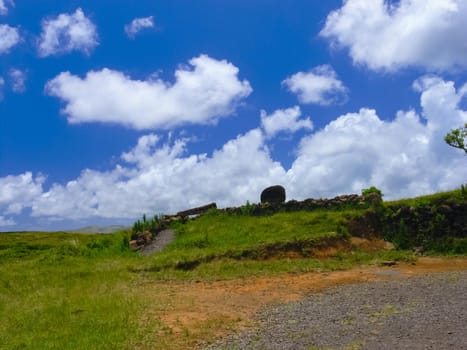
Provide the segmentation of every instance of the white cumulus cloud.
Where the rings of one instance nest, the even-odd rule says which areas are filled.
[[[281,83],[286,86],[290,92],[297,94],[300,102],[306,104],[314,104],[323,105],[340,104],[346,102],[347,98],[347,89],[341,81],[337,77],[337,75],[333,68],[329,65],[320,65],[307,72],[299,72],[286,79]]]
[[[25,208],[30,206],[32,201],[40,195],[41,195],[43,190],[42,185],[45,180],[44,176],[37,176],[34,178],[31,172],[24,172],[26,173],[16,176],[12,175],[0,178],[0,213],[5,214],[19,214]]]
[[[89,54],[98,44],[98,36],[96,27],[90,19],[86,17],[81,8],[79,8],[72,14],[61,14],[54,18],[46,19],[42,21],[42,31],[38,45],[38,52],[41,57],[60,54],[68,53],[72,51],[80,51],[85,54]]]
[[[148,16],[150,17],[138,18],[133,19],[131,23],[124,26],[124,30],[128,37],[130,38],[134,38],[141,30],[154,27],[154,20],[153,16]]]
[[[248,81],[238,79],[238,68],[224,60],[216,60],[204,54],[189,60],[190,67],[182,67],[175,71],[175,82],[171,84],[160,79],[135,80],[118,71],[107,69],[88,72],[84,79],[67,72],[62,73],[46,84],[46,92],[50,95],[60,98],[66,104],[62,112],[67,116],[70,123],[98,122],[121,124],[136,129],[167,129],[184,124],[203,124],[215,122],[220,117],[232,114],[235,110],[239,101],[249,95],[252,89]]]
[[[285,109],[280,109],[275,111],[269,115],[263,109],[261,112],[261,125],[267,137],[272,137],[281,132],[285,132],[292,133],[297,131],[301,129],[313,130],[313,124],[310,118],[300,119],[302,113],[299,106],[294,106],[296,107]]]
[[[228,142],[220,149],[214,152],[210,157],[205,154],[186,155],[186,144],[182,139],[170,144],[162,144],[158,136],[151,134],[141,137],[133,149],[121,156],[124,163],[109,172],[101,172],[86,170],[75,180],[69,182],[65,185],[55,185],[48,191],[39,196],[32,202],[33,216],[50,216],[74,218],[100,216],[98,217],[130,218],[139,217],[143,212],[151,213],[158,212],[171,213],[187,208],[215,201],[221,206],[244,204],[246,200],[257,201],[258,194],[264,186],[284,178],[285,172],[279,164],[271,160],[264,148],[264,138],[261,130],[255,129]]]
[[[2,0],[0,0],[0,15],[4,15],[8,12],[8,8],[6,6],[4,1]]]
[[[3,54],[8,53],[10,49],[19,43],[21,39],[20,36],[19,31],[17,28],[4,24],[0,24],[0,54]]]
[[[306,187],[306,192],[324,195],[343,193],[351,191],[359,192],[361,188],[374,185],[382,189],[388,198],[401,198],[455,188],[467,179],[467,169],[462,152],[457,152],[446,145],[442,139],[446,132],[467,122],[467,112],[459,108],[459,104],[465,95],[466,85],[456,91],[454,84],[435,77],[423,77],[414,84],[421,93],[421,102],[423,113],[420,117],[415,111],[399,111],[394,121],[382,121],[374,109],[362,108],[358,113],[349,113],[338,118],[316,133],[303,139],[299,148],[299,155],[289,172],[293,179],[294,186],[306,183],[312,186],[294,188],[297,193]]]
[[[11,68],[9,71],[9,75],[11,84],[11,87],[14,92],[21,93],[25,91],[26,89],[25,82],[26,84],[27,75],[26,71],[15,68]]]
[[[10,6],[14,6],[14,2],[11,0],[0,0],[0,15],[6,15],[8,13],[8,9],[7,4],[10,4]]]
[[[324,37],[330,39],[335,46],[347,47],[354,62],[365,65],[371,69],[378,70],[392,71],[409,66],[417,66],[437,71],[441,71],[467,67],[467,32],[465,28],[465,18],[467,18],[467,0],[401,0],[396,2],[381,0],[346,0],[342,7],[332,12],[328,16],[324,27],[320,34]]]

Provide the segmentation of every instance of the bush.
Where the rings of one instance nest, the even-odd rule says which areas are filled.
[[[382,191],[375,187],[376,186],[371,186],[371,187],[366,189],[362,189],[362,196],[367,196],[373,193],[379,194],[378,195],[382,198],[383,196]]]

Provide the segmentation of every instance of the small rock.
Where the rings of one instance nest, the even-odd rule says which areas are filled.
[[[140,250],[142,246],[138,245],[137,240],[132,240],[129,242],[129,246],[131,250],[136,251]]]

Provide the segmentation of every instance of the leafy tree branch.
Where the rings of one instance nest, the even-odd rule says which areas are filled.
[[[449,145],[453,147],[458,148],[464,150],[467,154],[467,123],[465,123],[464,127],[463,127],[456,129],[451,130],[444,138],[445,142]]]

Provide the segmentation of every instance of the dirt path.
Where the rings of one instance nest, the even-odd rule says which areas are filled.
[[[369,267],[325,273],[290,274],[271,277],[263,277],[211,282],[148,282],[144,287],[145,297],[153,300],[154,307],[148,311],[146,317],[157,318],[165,327],[155,335],[154,341],[160,349],[170,347],[180,349],[202,348],[217,338],[231,332],[254,326],[256,313],[267,306],[281,303],[300,300],[311,293],[315,293],[334,286],[362,282],[404,279],[413,276],[430,273],[467,270],[467,258],[450,259],[434,258],[420,258],[415,264],[403,263],[388,267]]]
[[[175,232],[169,228],[158,233],[154,241],[150,244],[144,247],[144,248],[141,252],[141,254],[145,255],[149,255],[160,252],[170,243],[175,239]]]

